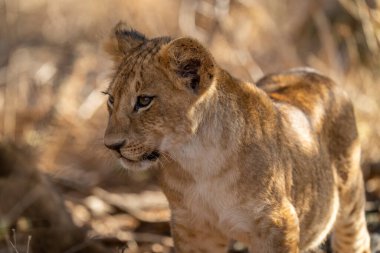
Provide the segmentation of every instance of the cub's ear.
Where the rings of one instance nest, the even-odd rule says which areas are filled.
[[[105,51],[109,53],[112,56],[115,63],[120,63],[121,60],[126,56],[135,48],[139,46],[149,40],[145,36],[137,31],[130,28],[123,22],[119,22],[114,28],[109,39],[104,43],[104,47]]]
[[[169,72],[169,76],[173,78],[174,83],[182,88],[184,87],[197,94],[199,94],[206,90],[210,85],[215,75],[216,67],[212,55],[197,40],[190,38],[179,38],[163,46],[160,51],[160,56],[162,61]]]

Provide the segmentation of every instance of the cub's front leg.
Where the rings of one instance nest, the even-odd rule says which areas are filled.
[[[209,224],[206,222],[198,222],[193,220],[191,214],[187,215],[183,213],[181,215],[177,215],[173,212],[172,222],[171,227],[173,239],[174,239],[175,253],[226,253],[228,249],[228,238],[215,229]]]
[[[284,201],[284,203],[271,206],[266,208],[254,218],[254,231],[251,235],[250,242],[250,253],[300,253],[299,244],[299,224],[297,215],[293,206],[288,201]]]

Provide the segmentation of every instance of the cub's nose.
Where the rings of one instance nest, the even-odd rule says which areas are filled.
[[[124,140],[120,140],[120,141],[108,143],[107,141],[104,142],[105,146],[110,149],[115,151],[120,152],[121,147],[125,144],[126,141]]]

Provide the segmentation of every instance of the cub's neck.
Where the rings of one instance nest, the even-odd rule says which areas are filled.
[[[170,155],[182,168],[194,176],[205,179],[216,174],[226,166],[238,159],[237,155],[242,144],[246,143],[250,141],[254,141],[255,136],[261,135],[260,122],[260,118],[270,114],[265,113],[262,109],[269,110],[273,110],[271,107],[267,108],[262,104],[268,103],[269,99],[266,94],[257,88],[252,84],[239,81],[230,76],[227,72],[220,70],[209,90],[203,96],[195,107],[192,116],[197,117],[198,121],[194,136],[186,143],[179,148],[171,152]],[[252,124],[259,130],[256,132],[249,132]],[[260,110],[256,116],[254,110]],[[251,108],[255,106],[258,108]]]

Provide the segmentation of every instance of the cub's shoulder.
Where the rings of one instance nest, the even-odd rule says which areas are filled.
[[[295,108],[302,111],[309,120],[314,128],[318,129],[322,126],[324,121],[328,121],[338,117],[342,112],[347,111],[348,118],[353,118],[352,113],[352,105],[347,95],[334,81],[315,70],[310,68],[297,68],[278,73],[270,74],[261,78],[256,84],[257,87],[265,91],[275,104],[282,108],[288,108],[283,110],[283,114],[289,114],[289,109]]]

